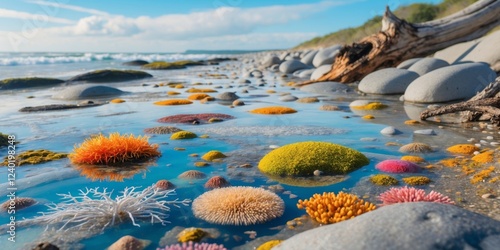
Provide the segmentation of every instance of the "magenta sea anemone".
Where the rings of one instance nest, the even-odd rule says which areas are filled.
[[[156,250],[228,250],[222,245],[203,243],[195,243],[191,241],[180,244],[176,244],[168,246],[164,248],[159,248]]]
[[[383,172],[392,173],[411,173],[418,172],[420,168],[419,166],[411,162],[403,160],[395,160],[391,159],[389,160],[385,160],[379,163],[375,166],[375,168]]]
[[[385,192],[379,195],[378,199],[382,201],[382,206],[389,205],[397,203],[412,202],[434,202],[448,204],[454,204],[454,202],[448,197],[438,192],[432,191],[428,194],[425,193],[425,190],[406,186],[399,188],[392,188]]]

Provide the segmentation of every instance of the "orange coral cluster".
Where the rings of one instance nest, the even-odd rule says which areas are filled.
[[[479,150],[479,148],[474,145],[470,144],[458,144],[447,148],[447,151],[452,153],[459,154],[463,154],[470,155]]]
[[[166,100],[154,102],[155,105],[169,106],[170,105],[185,105],[192,104],[192,102],[188,100],[182,99],[168,99],[170,100]]]
[[[112,133],[107,137],[101,134],[87,139],[79,146],[75,146],[74,151],[68,156],[73,164],[89,164],[94,165],[103,164],[110,165],[131,162],[142,161],[154,157],[160,156],[161,154],[158,150],[158,145],[154,144],[152,145],[148,143],[148,137],[143,136],[125,135],[121,135],[118,133]]]
[[[491,151],[487,151],[482,153],[481,153],[471,158],[474,162],[481,163],[488,163],[493,162],[494,158],[493,153],[495,152]]]
[[[336,195],[332,192],[325,192],[321,195],[319,194],[315,194],[309,199],[303,200],[299,200],[297,206],[300,209],[306,209],[306,211],[313,219],[322,224],[329,224],[343,221],[373,210],[377,208],[375,205],[358,198],[357,196],[341,192]]]
[[[255,109],[250,111],[250,113],[259,114],[271,115],[286,114],[296,113],[297,111],[293,109],[288,107],[278,106],[273,106],[271,107],[267,107]]]
[[[474,175],[472,179],[471,178],[471,183],[474,184],[476,183],[485,181],[486,179],[491,177],[491,173],[493,173],[495,169],[495,167],[491,166],[489,168],[485,169]]]

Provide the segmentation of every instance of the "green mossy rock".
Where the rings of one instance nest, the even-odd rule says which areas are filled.
[[[59,79],[49,78],[28,77],[26,78],[13,78],[5,79],[0,81],[0,90],[20,89],[25,88],[42,87],[46,87],[55,85],[63,83],[64,81]]]
[[[9,141],[8,137],[9,136],[0,132],[0,147],[5,147],[9,145],[10,145],[8,141]]]
[[[78,75],[68,80],[68,82],[84,81],[91,83],[98,83],[117,82],[135,80],[147,78],[152,77],[152,75],[148,73],[142,71],[132,70],[111,70],[107,69],[105,70],[97,70]]]
[[[202,62],[193,61],[189,60],[184,60],[180,61],[171,62],[159,61],[146,64],[141,67],[145,69],[159,70],[178,69],[182,69],[188,67],[186,66],[204,65],[204,63]]]
[[[264,156],[259,163],[258,168],[264,173],[272,175],[287,176],[312,176],[315,170],[319,170],[326,174],[345,174],[360,168],[369,163],[369,159],[361,153],[355,150],[336,144],[325,142],[320,142],[309,141],[290,144],[276,149]]]

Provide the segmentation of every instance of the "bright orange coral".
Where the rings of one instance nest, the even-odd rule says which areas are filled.
[[[170,100],[166,100],[154,102],[155,105],[184,105],[191,104],[193,103],[189,100],[181,99],[168,99]]]
[[[305,208],[311,218],[322,224],[328,224],[335,223],[346,220],[370,211],[376,209],[375,205],[358,198],[357,196],[341,192],[336,195],[332,192],[325,192],[321,195],[319,194],[315,194],[309,199],[303,200],[299,200],[297,206],[300,210]]]
[[[267,107],[255,109],[250,111],[250,113],[259,114],[271,115],[282,114],[287,114],[296,113],[297,111],[291,108],[280,106],[273,106],[271,107]]]
[[[485,151],[471,158],[474,161],[478,163],[488,163],[493,162],[494,158],[493,153],[495,152],[491,151]]]
[[[210,95],[202,93],[196,93],[191,95],[187,98],[190,100],[202,100],[208,97],[210,97]]]
[[[157,143],[152,145],[148,143],[148,137],[144,136],[125,135],[121,135],[118,133],[112,133],[107,137],[101,134],[87,139],[79,146],[75,146],[74,151],[68,156],[73,164],[87,164],[96,165],[103,164],[110,165],[129,162],[143,161],[153,157],[161,156]]]
[[[474,153],[475,151],[479,151],[479,148],[474,145],[470,144],[458,144],[447,148],[447,151],[456,154],[463,154],[470,155]]]

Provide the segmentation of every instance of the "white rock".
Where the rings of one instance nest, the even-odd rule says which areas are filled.
[[[500,43],[500,31],[497,31],[485,37],[482,40],[473,50],[464,57],[461,61],[465,61],[484,62],[488,63],[492,69],[496,71],[500,71],[500,51],[498,47]]]
[[[487,85],[495,79],[496,73],[489,68],[487,64],[481,63],[465,63],[441,68],[428,73],[414,80],[406,89],[404,99],[409,102],[424,103],[445,102],[454,100],[469,99],[477,93],[484,89]]]
[[[322,65],[328,64],[332,64],[334,62],[335,58],[341,47],[340,45],[335,45],[330,47],[319,50],[315,56],[313,60],[313,63],[314,67],[318,67]]]
[[[436,135],[435,131],[432,129],[425,129],[421,130],[416,130],[412,133],[416,134],[429,135]]]
[[[310,67],[297,60],[288,60],[283,62],[282,62],[279,67],[280,72],[288,74],[288,73],[292,73],[296,71],[302,69],[306,69]]]
[[[264,57],[261,62],[261,65],[265,67],[271,67],[272,65],[281,63],[281,60],[276,56],[269,55],[265,57]]]
[[[287,95],[279,97],[279,100],[285,102],[292,102],[297,100],[298,98],[292,95]]]
[[[417,62],[412,65],[412,66],[407,69],[410,71],[412,71],[420,75],[423,75],[436,69],[448,66],[450,64],[443,60],[435,58],[423,58]]]
[[[413,58],[406,60],[400,63],[396,68],[403,69],[407,69],[413,65],[415,63],[422,59],[423,58]]]
[[[325,64],[320,66],[314,70],[310,78],[310,80],[316,80],[318,79],[325,74],[331,70],[331,64]]]
[[[371,94],[400,94],[404,93],[409,84],[420,76],[416,73],[405,69],[391,68],[387,68],[385,69],[378,70],[369,74],[362,79],[358,85],[358,89],[363,92]]]
[[[402,132],[400,131],[394,127],[393,126],[389,126],[387,127],[386,127],[380,131],[381,134],[386,135],[394,135],[399,134]]]
[[[318,50],[312,50],[305,54],[300,61],[305,64],[311,66],[313,66],[313,60],[315,56],[318,52]]]

